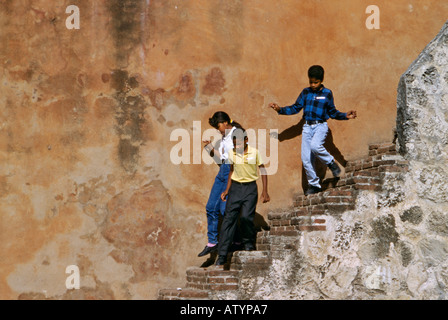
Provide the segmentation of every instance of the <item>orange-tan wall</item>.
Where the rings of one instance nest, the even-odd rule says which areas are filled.
[[[301,116],[278,116],[266,106],[273,101],[283,105],[292,104],[307,82],[306,71],[310,65],[321,64],[326,70],[325,85],[333,91],[338,110],[357,109],[358,119],[347,121],[330,121],[332,152],[339,152],[338,161],[355,159],[367,154],[367,144],[392,140],[396,113],[396,89],[400,76],[445,23],[448,3],[436,0],[361,1],[357,0],[291,0],[271,1],[159,0],[89,1],[8,0],[0,2],[0,56],[1,60],[0,125],[0,255],[0,297],[4,299],[30,298],[81,299],[154,299],[158,289],[184,283],[184,269],[205,262],[196,256],[206,242],[206,221],[204,208],[218,167],[202,163],[174,165],[170,160],[170,152],[177,142],[169,139],[174,129],[184,129],[193,136],[194,121],[201,121],[201,133],[210,128],[207,121],[215,111],[223,110],[247,129],[279,129],[278,172],[269,177],[270,203],[259,206],[257,211],[265,217],[269,211],[291,205],[293,195],[302,192],[299,121]],[[68,265],[78,265],[81,278],[81,289],[66,290]],[[368,29],[366,7],[373,4],[380,9],[380,29]],[[71,4],[79,7],[80,29],[68,29],[66,9]]]

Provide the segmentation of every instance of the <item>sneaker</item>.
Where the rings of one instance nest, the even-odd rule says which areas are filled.
[[[216,251],[217,249],[217,245],[211,247],[209,246],[205,246],[205,247],[198,255],[198,257],[201,257],[208,254]]]
[[[305,195],[308,195],[315,194],[322,191],[322,189],[318,187],[315,186],[311,186],[306,190]]]
[[[329,169],[331,170],[334,177],[339,177],[340,173],[341,173],[341,169],[340,168],[334,160],[333,162],[328,165]]]
[[[223,255],[219,255],[217,260],[216,262],[216,266],[224,266],[222,265],[226,264],[227,260],[227,256]]]

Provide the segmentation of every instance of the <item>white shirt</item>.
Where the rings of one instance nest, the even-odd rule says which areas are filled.
[[[232,134],[236,127],[232,127],[232,129],[228,130],[226,130],[227,135],[224,136],[218,148],[218,150],[220,153],[220,159],[226,161],[224,160],[228,160],[228,155],[230,150],[233,150],[234,147],[233,144]]]

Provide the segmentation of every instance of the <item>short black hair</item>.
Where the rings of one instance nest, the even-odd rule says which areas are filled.
[[[244,140],[244,139],[248,138],[247,133],[245,129],[241,127],[242,128],[237,128],[233,131],[232,135],[232,139],[240,139]]]
[[[318,80],[323,81],[324,77],[324,70],[322,66],[318,65],[312,65],[308,70],[308,77],[310,78],[314,78]]]

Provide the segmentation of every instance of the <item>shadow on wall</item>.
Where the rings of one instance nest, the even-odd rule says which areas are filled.
[[[327,150],[335,159],[339,164],[345,167],[347,162],[344,156],[337,147],[334,143],[332,132],[330,128],[329,129],[328,134],[324,144],[324,146]],[[278,134],[278,138],[279,142],[293,139],[301,135],[303,127],[305,120],[302,118],[297,124],[290,127]],[[321,181],[323,181],[325,177],[327,166],[320,161],[316,161],[315,166],[316,172]],[[304,191],[307,189],[308,185],[306,178],[306,173],[302,164],[302,190]],[[336,180],[339,178],[334,178],[326,180]]]

